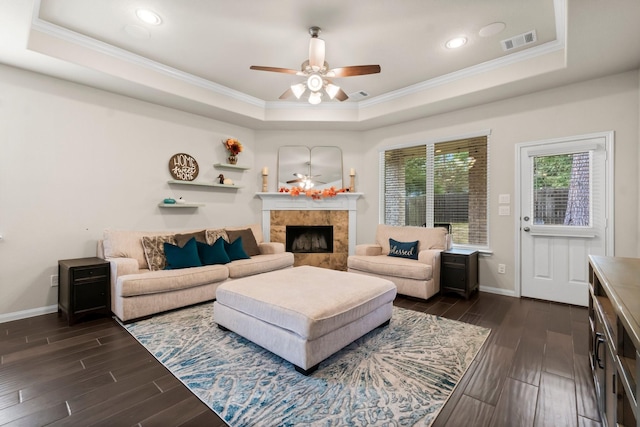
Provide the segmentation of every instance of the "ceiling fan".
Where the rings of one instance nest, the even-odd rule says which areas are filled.
[[[321,184],[325,183],[320,181],[315,181],[313,178],[317,177],[322,175],[306,175],[298,173],[294,173],[293,175],[296,176],[296,179],[290,180],[285,182],[288,184],[298,183],[299,186],[305,190],[311,189],[316,183]]]
[[[337,78],[372,74],[379,73],[382,68],[378,65],[364,65],[352,66],[330,69],[328,64],[325,60],[325,41],[317,37],[322,30],[318,27],[314,26],[308,29],[311,36],[309,48],[309,59],[303,62],[300,70],[263,66],[250,66],[250,70],[256,70],[292,74],[306,78],[306,81],[293,85],[278,98],[285,99],[293,95],[299,100],[308,89],[310,93],[308,99],[311,104],[319,104],[322,100],[323,92],[327,94],[330,99],[345,101],[349,96],[338,86],[333,83],[329,78]]]

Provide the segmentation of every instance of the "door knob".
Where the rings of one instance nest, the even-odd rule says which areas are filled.
[[[527,216],[526,215],[523,219],[525,220],[523,221],[529,221],[530,218]]]
[[[525,227],[522,229],[526,232],[529,232],[530,231],[530,227]]]

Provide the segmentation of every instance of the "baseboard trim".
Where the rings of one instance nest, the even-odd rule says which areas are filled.
[[[10,313],[0,314],[0,323],[23,319],[37,316],[47,314],[55,313],[58,309],[58,305],[53,305],[31,309]]]
[[[501,295],[513,297],[516,297],[515,291],[501,288],[498,288],[480,285],[479,288],[480,291],[489,293]]]

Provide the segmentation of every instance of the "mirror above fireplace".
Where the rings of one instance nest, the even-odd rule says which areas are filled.
[[[343,176],[342,151],[338,146],[316,146],[310,148],[306,146],[281,146],[278,151],[278,188],[299,186],[305,189],[321,189],[334,187],[339,189],[343,187],[342,174]]]

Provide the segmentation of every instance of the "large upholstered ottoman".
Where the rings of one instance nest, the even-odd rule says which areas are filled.
[[[230,330],[242,336],[294,364],[296,370],[306,375],[316,370],[320,362],[350,343],[377,327],[387,325],[392,315],[393,301],[396,295],[396,286],[389,280],[352,273],[307,266],[293,268],[256,275],[224,283],[217,288],[214,306],[214,320],[221,328]]]

